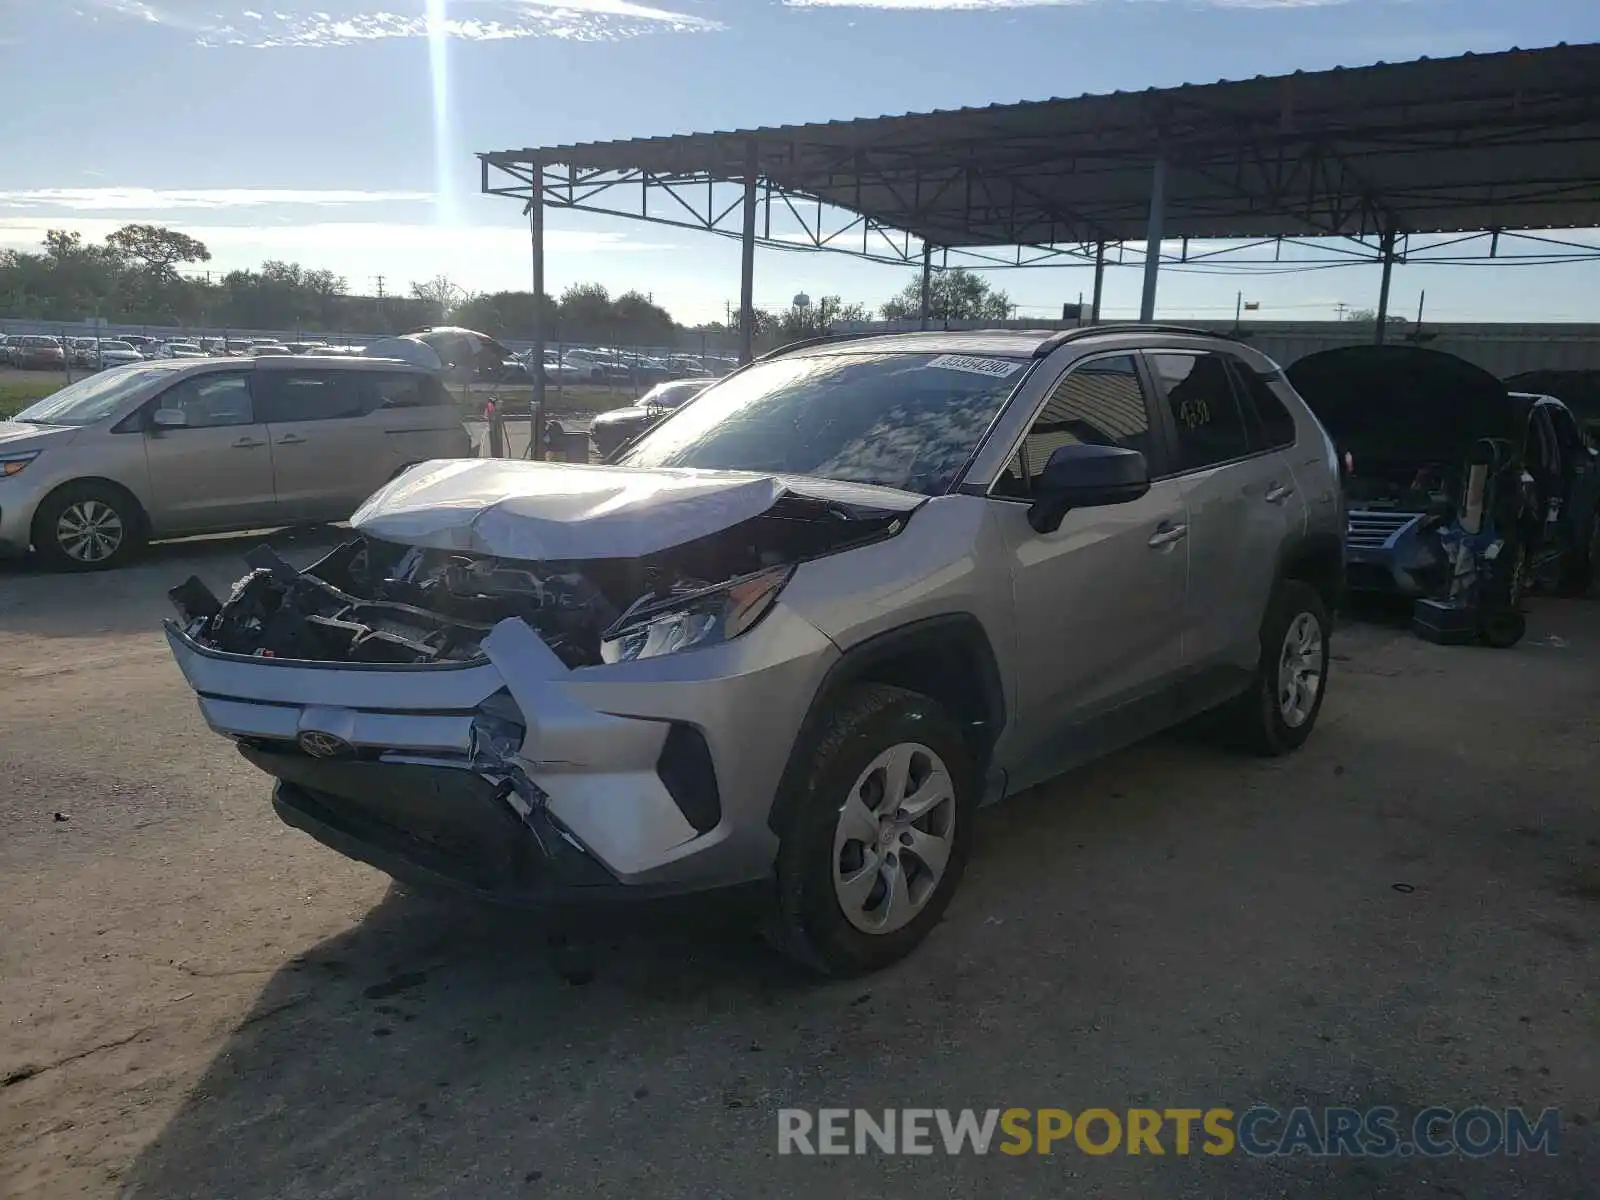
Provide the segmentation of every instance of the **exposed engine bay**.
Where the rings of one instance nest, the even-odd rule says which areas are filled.
[[[467,662],[481,657],[480,642],[498,622],[516,617],[530,626],[568,667],[588,666],[696,644],[709,624],[722,623],[731,637],[758,620],[796,564],[893,536],[905,525],[905,513],[871,511],[822,499],[787,494],[758,517],[647,557],[555,562],[524,561],[439,548],[407,546],[360,534],[302,571],[263,545],[246,557],[250,570],[221,601],[195,576],[168,592],[188,637],[224,653],[293,660],[402,665]]]

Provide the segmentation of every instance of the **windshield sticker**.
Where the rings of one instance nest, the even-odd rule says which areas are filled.
[[[947,354],[936,357],[928,363],[928,367],[957,371],[994,378],[1005,378],[1021,369],[1022,363],[1009,360]]]

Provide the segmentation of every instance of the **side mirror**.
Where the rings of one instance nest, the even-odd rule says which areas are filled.
[[[1069,443],[1055,449],[1034,484],[1035,498],[1027,513],[1030,526],[1040,534],[1057,530],[1068,511],[1074,508],[1107,506],[1129,502],[1145,495],[1150,487],[1148,465],[1142,452],[1119,447]]]
[[[161,408],[155,410],[151,417],[151,426],[156,429],[175,429],[187,427],[189,423],[186,412],[180,409],[173,409]]]

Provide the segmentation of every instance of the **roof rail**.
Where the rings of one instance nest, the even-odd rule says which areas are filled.
[[[866,331],[862,332],[830,333],[789,342],[753,359],[752,361],[767,361],[797,350],[827,343],[848,341],[877,336],[886,336],[882,331]]]
[[[1064,344],[1094,335],[1136,332],[1152,332],[1237,340],[1231,333],[1170,324],[1139,322],[1120,322],[1083,326],[1060,331],[1040,344],[1034,351],[1034,358],[1045,357]]]

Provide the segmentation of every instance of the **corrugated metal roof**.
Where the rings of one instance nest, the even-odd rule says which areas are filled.
[[[1417,233],[1506,228],[1600,227],[1600,44],[1562,46],[1203,84],[883,117],[532,148],[483,155],[488,163],[610,171],[643,171],[668,179],[742,180],[751,152],[760,176],[775,185],[873,218],[941,246],[965,246],[1136,239],[1144,235],[1154,158],[1167,159],[1167,237],[1254,237],[1373,233],[1380,223]]]

